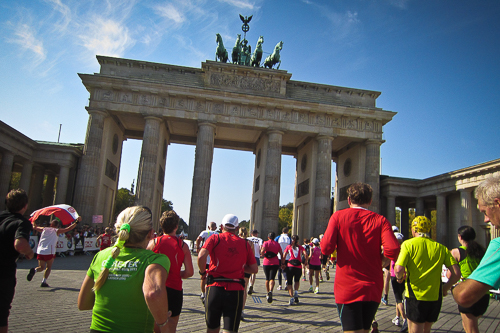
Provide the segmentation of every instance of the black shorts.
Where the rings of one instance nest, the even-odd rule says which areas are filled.
[[[10,313],[11,305],[14,297],[15,291],[16,281],[17,281],[15,276],[8,278],[1,278],[0,281],[0,327],[8,326],[8,318]]]
[[[419,323],[423,323],[428,322],[433,323],[437,321],[439,316],[442,304],[442,293],[440,292],[439,300],[435,301],[420,301],[415,298],[406,298],[406,312],[408,319],[414,322]]]
[[[172,313],[171,317],[175,317],[180,315],[182,309],[183,301],[183,290],[178,290],[167,287],[166,287],[168,299],[168,307],[169,309]]]
[[[292,282],[298,283],[302,274],[302,270],[301,268],[293,267],[287,267],[287,285],[291,285],[294,283]]]
[[[459,312],[462,313],[467,314],[471,314],[476,317],[482,316],[487,310],[489,305],[490,297],[489,293],[487,293],[478,301],[468,308],[463,307],[459,305],[458,308]]]
[[[275,280],[276,275],[280,266],[278,265],[263,265],[263,268],[265,276],[266,281],[273,280]]]
[[[210,286],[206,288],[205,317],[207,328],[212,329],[216,329],[220,327],[221,315],[223,318],[223,329],[225,330],[237,332],[240,324],[244,292],[243,290],[233,291],[226,291],[224,287]]]
[[[405,288],[405,283],[399,283],[397,282],[397,278],[394,276],[395,277],[391,277],[391,283],[394,294],[395,299],[397,304],[403,302],[403,295]]]
[[[345,304],[341,304],[337,303],[337,308],[340,319],[342,326],[342,331],[369,330],[379,306],[379,302],[367,301],[361,301]]]
[[[313,265],[309,264],[309,270],[312,271],[320,271],[321,269],[321,265]]]
[[[244,273],[244,278],[250,278],[251,274],[249,273]]]
[[[322,265],[326,265],[328,261],[328,256],[323,256],[322,260],[321,258],[321,263]]]

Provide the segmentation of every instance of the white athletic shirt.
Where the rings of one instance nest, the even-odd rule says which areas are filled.
[[[37,254],[45,255],[49,255],[57,253],[56,252],[56,248],[58,237],[57,232],[58,228],[45,227],[42,232],[39,241],[37,249]]]
[[[248,237],[247,240],[252,242],[254,245],[255,256],[256,258],[260,258],[260,249],[263,243],[263,241],[261,238],[252,236],[250,237]]]
[[[287,235],[289,234],[281,234],[278,238],[277,242],[280,244],[283,253],[287,246],[291,244],[291,238]],[[290,258],[290,254],[287,254],[285,258],[285,260],[289,260]],[[281,259],[280,253],[279,255],[278,253],[278,258]]]
[[[200,233],[199,238],[200,236],[203,240],[200,245],[200,249],[203,245],[211,235],[218,234],[218,232],[217,231],[205,230]],[[206,263],[209,264],[210,262],[210,257],[208,254]]]

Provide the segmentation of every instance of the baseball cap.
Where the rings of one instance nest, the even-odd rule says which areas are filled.
[[[234,229],[239,226],[239,221],[237,217],[233,214],[227,214],[223,217],[222,221],[222,225],[223,224],[225,228],[230,229]]]
[[[258,234],[259,233],[257,229],[254,229],[252,232],[252,234]]]
[[[403,240],[404,238],[403,234],[398,232],[394,233],[396,238],[399,240]]]
[[[423,216],[417,216],[412,222],[412,226],[416,232],[425,233],[429,233],[431,229],[431,223],[429,219],[427,217]]]
[[[399,232],[399,228],[397,226],[393,225],[392,227],[392,231],[395,232]]]
[[[318,244],[319,244],[319,239],[318,238],[314,238],[312,241],[313,243]]]

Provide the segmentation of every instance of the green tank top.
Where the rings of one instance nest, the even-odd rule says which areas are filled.
[[[462,260],[459,263],[460,268],[462,276],[462,279],[465,279],[476,269],[480,262],[480,260],[475,258],[471,257],[467,254],[467,256]],[[464,246],[463,246],[458,247],[464,250],[467,251],[467,248]]]

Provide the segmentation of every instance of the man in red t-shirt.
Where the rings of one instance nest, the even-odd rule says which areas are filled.
[[[384,256],[391,260],[396,261],[400,250],[400,245],[393,233],[390,222],[384,217],[367,209],[372,203],[372,189],[369,184],[361,183],[354,183],[347,190],[349,208],[335,212],[331,217],[327,228],[321,243],[322,254],[327,257],[337,249],[337,264],[334,288],[335,299],[343,331],[368,332],[370,328],[380,302],[383,287],[382,258]],[[380,252],[383,247],[383,256]]]
[[[111,228],[107,227],[105,229],[105,233],[98,236],[97,240],[101,240],[100,248],[101,252],[104,248],[105,249],[112,245],[111,244],[112,239]]]
[[[207,279],[207,287],[205,304],[207,331],[220,331],[221,315],[224,319],[224,331],[237,332],[241,318],[241,310],[243,305],[244,281],[244,273],[253,274],[259,272],[253,250],[247,241],[238,236],[238,218],[232,214],[228,214],[222,219],[223,233],[208,238],[198,255],[198,265],[201,279]],[[206,261],[209,254],[211,259],[208,271],[206,269]]]

